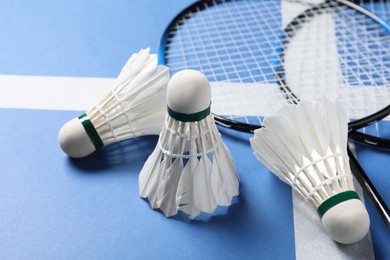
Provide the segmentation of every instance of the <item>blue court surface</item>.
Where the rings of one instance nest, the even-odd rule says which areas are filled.
[[[249,145],[248,139],[252,135],[219,128],[225,141],[233,156],[240,178],[240,195],[229,209],[222,208],[211,218],[204,216],[199,220],[191,221],[183,214],[168,219],[161,212],[152,210],[147,201],[138,197],[138,175],[145,161],[156,145],[157,136],[141,137],[109,146],[84,159],[70,159],[60,149],[57,142],[58,131],[64,123],[84,112],[79,110],[29,109],[22,107],[7,108],[0,106],[0,259],[295,259],[307,259],[314,255],[319,259],[374,259],[390,259],[390,232],[370,202],[365,198],[371,221],[370,235],[361,243],[345,246],[328,240],[322,245],[313,233],[308,243],[303,243],[307,234],[298,234],[294,223],[293,196],[290,187],[281,182],[256,160]],[[189,0],[176,1],[172,0],[96,1],[0,0],[0,75],[33,76],[78,77],[115,78],[129,56],[140,49],[150,46],[153,53],[157,52],[159,40],[166,26],[178,12],[193,2]],[[383,197],[390,204],[389,152],[356,145],[357,157]],[[382,124],[384,132],[390,132],[390,121]],[[7,93],[7,86],[1,85],[2,92]]]

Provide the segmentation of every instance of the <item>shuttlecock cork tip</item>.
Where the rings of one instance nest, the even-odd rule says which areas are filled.
[[[206,77],[201,73],[197,71],[193,70],[182,70],[184,71],[177,72],[170,80],[168,84],[167,91],[167,99],[168,107],[172,110],[179,113],[186,114],[191,114],[199,112],[209,108],[211,99],[211,90],[210,85]]]
[[[365,207],[362,202],[358,199],[353,199],[344,201],[334,206],[327,211],[322,217],[322,222],[325,229],[330,236],[336,241],[343,244],[350,244],[355,243],[359,241],[366,236],[369,230],[370,222],[369,216]]]
[[[86,156],[92,153],[96,150],[95,146],[91,140],[79,118],[74,118],[68,122],[60,129],[58,137],[58,141],[61,148],[67,155],[73,158],[81,158]]]

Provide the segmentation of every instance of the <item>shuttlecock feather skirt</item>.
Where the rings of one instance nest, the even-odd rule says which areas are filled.
[[[251,141],[252,147],[257,158],[276,175],[283,181],[290,185],[306,198],[313,208],[317,210],[325,230],[335,241],[345,244],[355,243],[363,238],[368,232],[370,223],[369,216],[363,204],[354,189],[347,151],[348,119],[346,113],[337,102],[332,102],[324,98],[319,100],[304,100],[295,105],[286,105],[274,116],[265,118],[263,122],[263,128],[255,130],[255,134]]]
[[[203,112],[203,119],[196,121],[199,114],[182,118],[183,114],[179,116],[180,120],[174,118],[178,115],[171,113],[166,116],[165,126],[160,134],[157,146],[146,162],[140,174],[139,180],[140,190],[140,196],[148,199],[152,208],[159,209],[168,217],[177,214],[179,210],[185,212],[192,219],[202,212],[211,213],[219,206],[227,206],[231,205],[233,197],[238,195],[239,180],[235,168],[234,163],[226,146],[222,141],[209,108]]]
[[[108,144],[139,136],[159,133],[164,122],[166,102],[166,88],[169,77],[169,68],[157,64],[157,56],[149,54],[149,49],[145,49],[131,56],[123,68],[111,90],[94,106],[88,111],[79,117],[84,128],[96,149]]]
[[[303,101],[298,105],[287,105],[282,108],[277,115],[266,118],[263,123],[264,127],[255,131],[255,136],[251,140],[252,147],[257,158],[278,177],[302,194],[310,203],[316,209],[328,199],[339,193],[346,191],[354,191],[348,156],[346,151],[348,127],[346,114],[339,104],[324,99],[319,101]]]

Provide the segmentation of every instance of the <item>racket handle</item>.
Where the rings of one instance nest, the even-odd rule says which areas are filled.
[[[238,122],[238,121],[228,119],[218,115],[214,114],[213,114],[215,121],[218,125],[238,131],[242,132],[253,133],[254,133],[255,130],[262,127],[263,126],[251,124]]]
[[[370,180],[361,166],[352,152],[349,147],[347,148],[349,159],[350,157],[350,163],[351,169],[356,179],[359,183],[366,194],[369,198],[372,204],[376,207],[386,225],[390,228],[390,211],[386,204]]]

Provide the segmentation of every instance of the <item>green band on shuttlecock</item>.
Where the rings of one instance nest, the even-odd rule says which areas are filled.
[[[360,199],[358,195],[355,191],[349,190],[348,190],[335,195],[326,200],[318,207],[317,212],[319,215],[321,219],[325,213],[330,209],[336,205],[342,202],[353,199]]]
[[[104,146],[104,145],[99,135],[91,121],[86,113],[85,113],[78,117],[85,130],[96,149],[98,149]]]
[[[203,119],[209,115],[211,110],[211,105],[207,108],[199,112],[191,114],[186,114],[177,112],[173,110],[168,106],[168,114],[173,118],[180,121],[185,122],[192,122],[199,121]]]

